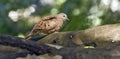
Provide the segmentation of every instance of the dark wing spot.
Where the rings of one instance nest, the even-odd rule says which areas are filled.
[[[55,17],[51,17],[50,20],[57,18]]]
[[[45,19],[42,21],[52,20],[57,18],[55,17],[50,17]]]
[[[34,29],[33,32],[36,33],[42,30],[40,29]]]

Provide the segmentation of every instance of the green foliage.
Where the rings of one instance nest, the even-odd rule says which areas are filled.
[[[99,21],[101,21],[98,25],[114,23],[118,23],[120,22],[119,18],[119,14],[115,13],[114,13],[109,9],[111,8],[104,9],[102,9],[106,7],[104,7],[100,9],[98,5],[100,4],[100,0],[55,0],[55,4],[54,2],[53,5],[42,5],[41,1],[43,0],[0,0],[0,34],[8,34],[18,36],[20,34],[26,35],[31,29],[33,27],[34,23],[30,23],[29,21],[31,20],[25,18],[21,18],[16,22],[12,21],[8,16],[9,12],[13,10],[13,11],[17,11],[19,9],[24,9],[29,7],[30,5],[35,4],[36,6],[36,11],[33,13],[31,14],[34,16],[44,16],[53,14],[63,12],[67,14],[70,20],[71,21],[66,21],[60,31],[68,31],[83,30],[93,26],[94,22]],[[97,6],[98,8],[98,10],[97,11],[93,10],[91,11],[95,13],[90,13],[90,9],[94,6]],[[92,15],[95,17],[91,19],[88,18],[88,16]],[[95,1],[97,2],[94,2]]]

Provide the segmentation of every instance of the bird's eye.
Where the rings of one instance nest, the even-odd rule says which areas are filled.
[[[64,14],[63,17],[66,17]]]

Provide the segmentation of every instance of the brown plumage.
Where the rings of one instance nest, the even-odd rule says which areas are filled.
[[[64,13],[60,13],[60,14],[49,16],[44,17],[39,20],[38,23],[35,24],[31,32],[27,35],[25,39],[27,39],[33,35],[40,33],[49,34],[59,31],[60,28],[63,24],[63,20],[64,22],[67,18],[68,19],[66,14]]]

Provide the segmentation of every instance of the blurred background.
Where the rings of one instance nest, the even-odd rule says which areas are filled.
[[[120,1],[118,0],[0,0],[0,34],[4,34],[18,36],[22,36],[20,37],[27,35],[31,30],[34,25],[40,18],[41,17],[49,15],[57,14],[62,12],[67,14],[70,21],[66,21],[60,31],[68,31],[83,30],[91,27],[98,26],[102,25],[107,24],[119,23],[120,21]]]

